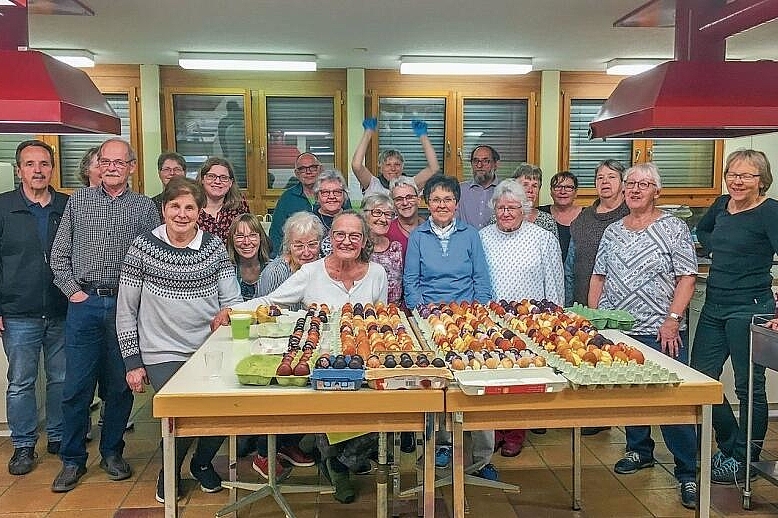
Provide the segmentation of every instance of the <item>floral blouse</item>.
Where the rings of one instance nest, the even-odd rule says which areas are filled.
[[[375,252],[370,256],[370,261],[375,262],[383,266],[386,271],[388,280],[388,303],[401,304],[403,293],[403,282],[404,254],[402,245],[396,241],[391,241],[389,246],[384,252]]]
[[[226,246],[229,229],[234,219],[239,215],[250,212],[246,199],[242,196],[241,205],[238,209],[228,210],[222,207],[215,218],[209,214],[203,209],[200,210],[198,221],[199,228],[203,230],[219,237]]]

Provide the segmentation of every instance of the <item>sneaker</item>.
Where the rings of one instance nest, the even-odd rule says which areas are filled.
[[[108,479],[115,481],[125,480],[131,477],[132,473],[130,465],[123,459],[121,455],[114,455],[112,456],[104,457],[101,459],[100,466],[108,475]]]
[[[745,481],[745,463],[739,461],[732,457],[726,457],[718,466],[712,469],[711,474],[711,482],[724,485],[738,484]],[[751,478],[754,479],[757,475],[755,471],[752,471]]]
[[[279,457],[285,460],[294,466],[301,467],[309,467],[315,465],[315,461],[311,456],[307,455],[297,446],[283,446],[277,452]]]
[[[359,465],[355,468],[354,467],[353,473],[357,475],[364,475],[372,473],[372,465],[369,460],[365,460],[364,462]]]
[[[416,449],[416,436],[414,432],[401,432],[400,437],[400,450],[404,453],[413,453]]]
[[[490,463],[488,463],[479,470],[474,473],[475,476],[489,480],[493,481],[497,481],[499,477],[498,471],[494,465]]]
[[[585,427],[581,428],[581,436],[592,436],[604,431],[612,429],[609,425],[604,427]]]
[[[514,457],[518,456],[521,452],[523,448],[523,444],[518,442],[506,441],[501,445],[500,452],[501,456],[506,457]]]
[[[14,449],[14,452],[8,463],[8,470],[11,475],[25,475],[33,470],[37,456],[34,447],[20,447]]]
[[[688,481],[680,483],[681,502],[684,507],[688,509],[697,509],[698,494],[698,490],[696,481]]]
[[[57,475],[52,483],[51,490],[56,493],[67,492],[75,488],[79,480],[87,471],[84,466],[72,465],[63,465],[62,469]]]
[[[718,449],[711,459],[711,469],[715,469],[719,467],[728,457],[719,450]]]
[[[47,451],[49,454],[56,455],[58,454],[61,447],[61,441],[49,441],[47,445]]]
[[[444,468],[449,466],[451,462],[452,456],[452,451],[451,446],[441,446],[436,449],[435,456],[435,466],[439,468]]]
[[[254,454],[252,461],[252,468],[266,479],[268,479],[269,465],[268,458],[264,456],[260,456],[259,454]],[[276,479],[281,478],[285,472],[285,469],[282,463],[280,456],[276,456]]]
[[[628,451],[625,456],[616,463],[614,467],[614,471],[619,474],[629,474],[636,473],[638,470],[654,466],[655,462],[654,458],[645,459],[641,459],[639,454],[634,451]]]
[[[340,462],[335,459],[329,458],[322,465],[322,474],[331,482],[335,489],[333,495],[336,500],[341,503],[346,504],[352,503],[355,499],[356,495],[356,491],[353,482],[350,477],[348,470]],[[332,468],[338,468],[337,470]]]
[[[201,466],[196,466],[190,463],[190,470],[191,474],[196,480],[200,482],[200,490],[207,493],[215,493],[220,491],[224,488],[221,485],[221,479],[213,467],[211,463]]]
[[[158,475],[156,487],[155,499],[160,503],[164,503],[164,471],[160,470]],[[176,500],[178,501],[183,498],[183,492],[181,483],[180,478],[177,477],[176,483],[177,487],[177,493]]]

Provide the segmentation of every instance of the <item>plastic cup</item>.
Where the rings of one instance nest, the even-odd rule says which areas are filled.
[[[223,352],[219,350],[207,350],[204,355],[204,359],[206,371],[209,378],[218,378],[221,372],[223,357]]]
[[[232,336],[233,340],[248,340],[250,335],[250,328],[253,320],[251,315],[245,314],[234,314],[230,316]]]

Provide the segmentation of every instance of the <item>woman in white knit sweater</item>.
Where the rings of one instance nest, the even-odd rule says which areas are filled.
[[[164,224],[135,239],[126,256],[122,266],[117,303],[117,332],[126,370],[126,380],[134,393],[144,392],[144,384],[150,384],[158,391],[204,342],[210,332],[209,322],[218,311],[242,300],[233,265],[229,261],[225,247],[218,237],[197,228],[197,220],[200,209],[205,204],[205,195],[201,185],[182,176],[169,181],[163,194]],[[204,437],[199,440],[190,464],[191,473],[205,492],[221,491],[221,478],[214,470],[212,460],[223,441],[224,437]],[[181,465],[194,438],[178,438],[176,444],[176,474],[179,481]],[[164,503],[163,470],[159,471],[156,499]]]

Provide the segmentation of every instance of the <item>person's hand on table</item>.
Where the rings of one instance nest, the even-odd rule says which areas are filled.
[[[766,328],[774,330],[778,330],[778,318],[775,318],[768,321],[763,324]]]
[[[133,393],[145,393],[145,385],[150,384],[146,373],[145,368],[141,367],[132,370],[126,373],[126,380],[129,387]]]
[[[225,326],[230,324],[229,312],[230,312],[229,308],[225,308],[220,310],[212,320],[210,324],[210,328],[212,332],[219,328],[221,326]]]
[[[677,358],[678,357],[681,345],[681,340],[679,332],[680,323],[675,319],[667,317],[659,329],[657,335],[657,341],[660,343],[662,352],[673,358]]]

